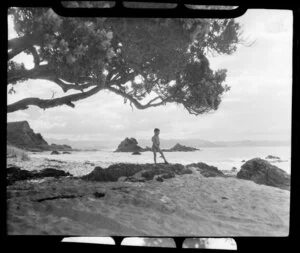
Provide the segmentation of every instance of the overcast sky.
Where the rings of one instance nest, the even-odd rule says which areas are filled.
[[[292,33],[293,17],[291,11],[283,10],[248,10],[243,16],[237,19],[243,25],[244,35],[257,42],[251,47],[241,47],[232,56],[218,56],[210,59],[212,69],[224,68],[228,69],[226,82],[232,89],[225,95],[218,110],[212,113],[198,116],[190,115],[183,107],[170,104],[166,106],[144,110],[131,109],[130,104],[124,104],[122,98],[109,92],[103,91],[84,100],[76,102],[76,108],[64,106],[43,110],[33,106],[28,109],[8,114],[8,121],[14,121],[27,120],[35,132],[40,132],[44,137],[60,139],[67,138],[71,140],[103,140],[112,139],[119,140],[128,137],[134,137],[138,139],[149,139],[153,134],[153,129],[157,127],[161,129],[161,139],[177,139],[194,138],[214,141],[229,140],[290,140],[291,134],[291,107],[292,73]],[[51,82],[39,80],[30,80],[16,86],[17,94],[8,95],[8,104],[29,96],[37,96],[41,98],[51,98],[54,91],[56,98],[64,94],[59,87]],[[9,38],[15,36],[11,21],[9,21]],[[30,59],[22,55],[18,55],[18,61],[25,60],[30,66]]]

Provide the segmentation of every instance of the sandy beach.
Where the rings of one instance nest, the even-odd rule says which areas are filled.
[[[244,180],[233,177],[205,177],[196,170],[192,168],[193,173],[177,176],[160,182],[153,180],[142,182],[128,182],[121,180],[114,182],[89,182],[78,178],[68,177],[58,179],[46,178],[39,180],[18,181],[11,185],[7,186],[7,224],[9,234],[46,235],[71,235],[94,236],[124,235],[133,236],[265,236],[289,236],[289,217],[290,191],[264,185],[260,185],[248,180]],[[58,164],[74,175],[84,163],[80,164],[70,163],[66,166],[56,161],[48,161],[51,165]],[[35,166],[46,161],[31,160],[31,170],[40,169],[44,166]],[[94,167],[86,163],[85,166],[92,171]],[[13,162],[8,160],[8,164]]]

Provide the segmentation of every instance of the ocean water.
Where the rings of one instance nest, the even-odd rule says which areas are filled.
[[[243,163],[242,160],[248,160],[257,157],[264,159],[268,155],[272,155],[280,157],[285,162],[277,162],[272,164],[284,170],[290,174],[291,168],[291,147],[285,146],[279,146],[275,147],[224,147],[202,148],[198,151],[190,152],[164,152],[165,156],[169,163],[177,163],[184,164],[203,162],[217,167],[221,170],[230,170],[234,167],[236,167],[238,171]],[[108,150],[94,151],[74,151],[70,154],[50,155],[50,152],[46,152],[31,154],[32,157],[55,159],[67,161],[81,161],[79,162],[87,161],[94,162],[99,166],[105,168],[114,163],[153,163],[153,152],[142,152],[141,155],[133,155],[130,153],[115,153],[112,149]],[[158,153],[157,158],[157,162],[163,162],[163,160]]]

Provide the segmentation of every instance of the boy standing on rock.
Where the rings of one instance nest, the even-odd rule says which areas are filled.
[[[154,156],[154,162],[156,165],[156,152],[159,152],[160,153],[162,158],[163,158],[165,163],[168,164],[168,163],[164,155],[159,146],[160,146],[160,142],[159,138],[160,130],[157,128],[155,128],[154,131],[154,136],[152,138],[153,146],[152,144],[152,149]]]

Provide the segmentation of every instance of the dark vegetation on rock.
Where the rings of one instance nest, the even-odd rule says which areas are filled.
[[[117,181],[121,177],[128,177],[124,180],[127,181],[136,182],[152,180],[156,175],[161,175],[162,178],[168,178],[175,177],[175,175],[191,174],[192,172],[191,170],[180,164],[126,164],[121,163],[119,164],[115,164],[110,166],[106,169],[102,169],[101,167],[96,167],[90,174],[80,177],[85,180],[92,181]],[[137,172],[141,172],[140,174],[141,178],[137,178],[133,177]]]
[[[271,164],[267,161],[259,158],[253,158],[242,165],[241,169],[237,174],[237,178],[249,180],[251,180],[258,184],[262,184],[270,186],[277,187],[283,189],[290,190],[290,175],[289,175],[283,170]]]
[[[71,174],[62,170],[58,170],[53,168],[47,168],[43,169],[40,171],[35,171],[37,170],[32,171],[24,170],[17,166],[7,167],[7,181],[8,185],[10,185],[17,181],[23,180],[40,179],[46,177],[54,177],[56,178],[68,176],[72,176]]]
[[[51,155],[56,155],[61,154],[57,151],[55,150],[51,152]]]
[[[141,153],[139,152],[133,152],[132,155],[141,155]]]
[[[212,166],[211,166],[201,162],[197,163],[195,163],[187,165],[188,169],[190,167],[196,167],[197,169],[201,174],[202,175],[206,177],[223,177],[225,176],[223,172],[217,169],[219,168]]]

